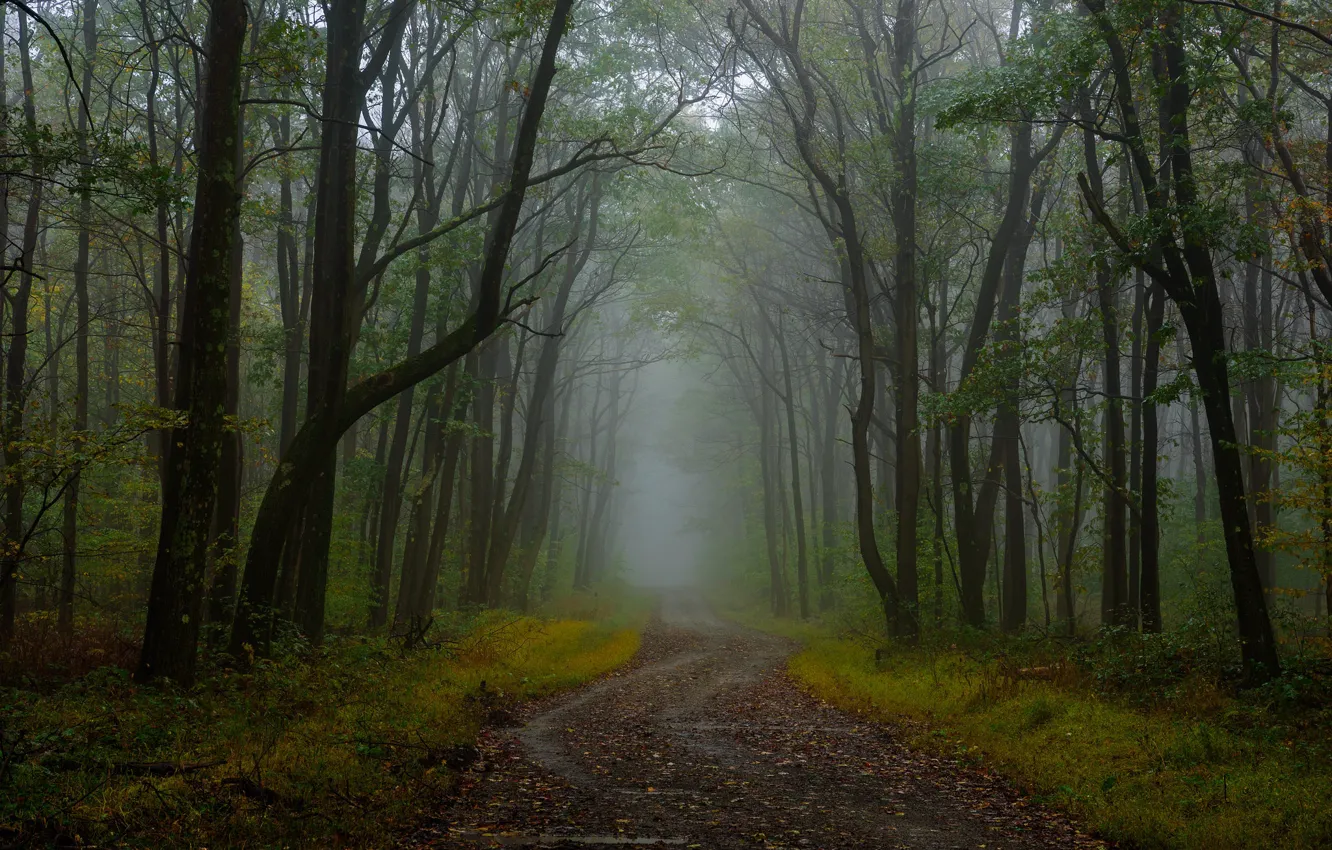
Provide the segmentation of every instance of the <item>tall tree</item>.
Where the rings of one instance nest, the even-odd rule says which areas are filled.
[[[271,644],[273,590],[286,529],[294,514],[293,497],[303,500],[320,477],[328,474],[339,437],[359,418],[384,401],[434,375],[486,341],[516,305],[506,300],[503,284],[508,255],[519,220],[532,169],[539,128],[556,70],[556,57],[574,0],[556,0],[514,145],[508,188],[496,204],[497,214],[488,229],[474,310],[460,326],[417,355],[357,383],[338,408],[322,407],[304,423],[281,460],[261,502],[252,532],[230,645],[233,654],[241,656],[249,649],[266,654]],[[322,586],[315,601],[322,621]],[[400,244],[410,250],[420,247],[409,240]]]
[[[89,324],[91,319],[88,286],[91,235],[90,226],[92,207],[90,176],[85,172],[79,198],[79,216],[78,243],[73,278],[76,306],[76,339],[75,362],[76,375],[74,433],[81,436],[88,429],[89,361]],[[67,636],[73,629],[78,553],[78,509],[80,485],[80,470],[77,464],[67,486],[63,511],[63,556],[58,611],[58,629]],[[81,165],[87,170],[89,153],[88,136],[91,117],[87,111],[93,83],[93,68],[98,44],[97,0],[84,0],[81,14],[84,58],[80,101],[76,129]]]
[[[1280,672],[1280,661],[1257,566],[1237,435],[1230,403],[1230,387],[1224,325],[1215,267],[1203,224],[1185,215],[1178,229],[1159,230],[1148,256],[1134,249],[1101,201],[1086,175],[1078,179],[1091,214],[1123,252],[1165,291],[1178,308],[1192,346],[1192,364],[1207,415],[1231,581],[1236,607],[1241,650],[1246,676],[1250,682],[1266,681]],[[1164,140],[1164,159],[1170,164],[1170,195],[1178,206],[1188,210],[1200,202],[1190,137],[1190,108],[1194,95],[1178,7],[1166,7],[1161,18],[1164,79],[1156,105],[1174,131]],[[1150,212],[1163,217],[1169,214],[1169,201],[1157,178],[1158,170],[1149,152],[1138,115],[1138,99],[1127,50],[1104,0],[1083,0],[1107,49],[1119,121]],[[1162,265],[1153,262],[1152,255],[1161,257]]]
[[[182,318],[185,342],[181,347],[177,377],[176,408],[184,418],[171,432],[159,535],[141,655],[136,675],[141,682],[164,676],[188,685],[194,679],[199,629],[202,618],[208,546],[215,507],[225,429],[227,338],[231,312],[232,284],[231,258],[240,206],[236,142],[240,129],[241,69],[249,12],[241,0],[215,0],[210,10],[206,44],[208,61],[204,82],[204,104],[197,123],[198,150],[194,213]]]

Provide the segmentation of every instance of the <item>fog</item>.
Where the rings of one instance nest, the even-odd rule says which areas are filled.
[[[617,550],[627,582],[644,587],[669,587],[698,583],[705,569],[704,525],[710,492],[705,475],[687,463],[695,437],[692,416],[683,408],[689,388],[698,380],[694,370],[688,363],[661,361],[644,366],[638,373],[637,389],[623,428],[626,462],[624,476],[615,491]]]

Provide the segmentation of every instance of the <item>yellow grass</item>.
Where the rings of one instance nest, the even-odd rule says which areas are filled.
[[[332,647],[316,661],[265,664],[246,674],[219,671],[190,692],[135,687],[116,671],[100,671],[49,696],[17,691],[0,692],[11,737],[21,736],[29,748],[0,789],[0,828],[33,830],[44,820],[57,832],[103,842],[118,832],[133,846],[188,847],[388,846],[397,832],[440,803],[452,778],[444,760],[466,752],[487,712],[583,683],[626,663],[639,648],[638,629],[567,620],[546,621],[496,614],[482,618],[447,646],[406,655],[380,641],[350,641]],[[111,766],[156,761],[190,764],[221,762],[218,766],[166,778],[118,775]]]
[[[1048,803],[1070,810],[1102,836],[1144,848],[1184,848],[1188,850],[1250,850],[1267,847],[1332,848],[1332,772],[1323,749],[1276,737],[1252,723],[1229,724],[1235,701],[1205,688],[1166,711],[1144,712],[1097,695],[1072,672],[1050,671],[1051,682],[1007,668],[999,661],[974,659],[956,648],[893,650],[879,663],[865,641],[834,636],[830,629],[786,624],[773,629],[802,640],[806,647],[789,661],[789,673],[812,693],[835,705],[884,721],[908,719],[905,729],[917,745],[993,766]]]

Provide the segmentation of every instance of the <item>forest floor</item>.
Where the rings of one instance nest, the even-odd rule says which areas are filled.
[[[195,687],[135,686],[125,668],[109,665],[69,680],[32,677],[9,683],[0,678],[0,850],[54,847],[200,848],[205,847],[383,847],[386,836],[399,836],[452,792],[456,776],[478,756],[472,741],[483,724],[501,719],[523,702],[582,685],[630,662],[639,647],[640,615],[632,610],[609,618],[541,620],[494,612],[443,624],[431,634],[432,645],[409,652],[386,639],[330,638],[322,648],[257,664],[245,671],[215,665],[209,657]]]
[[[479,741],[482,758],[460,780],[456,795],[434,819],[414,833],[409,843],[416,847],[637,845],[711,848],[988,848],[1104,848],[1061,814],[1026,798],[1000,776],[905,744],[912,735],[897,725],[867,721],[809,696],[785,673],[785,661],[798,648],[793,641],[720,621],[697,595],[675,593],[664,596],[660,619],[646,630],[636,663],[578,692],[525,707],[518,727],[484,730]]]
[[[796,639],[802,648],[787,660],[786,671],[803,691],[868,720],[893,723],[907,745],[1000,773],[1035,800],[1067,813],[1096,836],[1141,850],[1322,850],[1332,846],[1332,677],[1323,649],[1287,644],[1284,675],[1261,688],[1238,689],[1226,653],[1199,642],[1199,629],[1155,635],[1118,631],[1092,633],[1071,641],[1034,632],[1017,637],[990,633],[931,635],[916,645],[885,641],[873,627],[853,616],[803,623],[728,610],[728,614],[761,630]]]

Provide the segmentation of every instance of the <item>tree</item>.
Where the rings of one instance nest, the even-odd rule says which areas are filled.
[[[249,648],[262,654],[269,650],[272,625],[272,593],[287,525],[293,514],[293,498],[302,501],[321,475],[326,475],[339,438],[355,421],[381,403],[435,374],[486,341],[515,306],[503,292],[504,269],[529,182],[541,118],[556,70],[556,58],[573,0],[557,0],[516,138],[507,191],[503,195],[488,231],[475,308],[461,326],[427,350],[357,384],[336,408],[327,405],[306,420],[293,439],[267,489],[253,529],[230,646],[236,657],[243,657]],[[317,605],[322,608],[322,587]]]
[[[1185,214],[1178,229],[1161,227],[1149,243],[1150,253],[1135,249],[1097,197],[1085,174],[1078,179],[1091,215],[1124,254],[1156,281],[1179,309],[1192,347],[1193,367],[1206,410],[1245,672],[1250,682],[1266,681],[1280,672],[1280,662],[1257,566],[1236,432],[1229,399],[1229,374],[1217,278],[1206,233],[1198,218]],[[1163,124],[1174,131],[1162,140],[1162,160],[1169,165],[1170,183],[1161,185],[1140,124],[1128,54],[1105,4],[1099,0],[1085,3],[1108,50],[1121,128],[1150,213],[1162,218],[1169,215],[1169,201],[1188,211],[1200,203],[1189,134],[1189,110],[1193,95],[1182,19],[1175,7],[1162,10],[1163,91],[1157,102]]]
[[[217,495],[223,441],[225,437],[226,349],[232,292],[231,264],[240,205],[236,139],[240,129],[241,69],[249,12],[239,0],[216,0],[210,11],[207,40],[208,58],[204,89],[205,107],[198,119],[199,152],[198,171],[182,321],[184,333],[177,375],[176,408],[186,418],[171,431],[163,493],[162,514],[142,651],[136,676],[141,681],[167,677],[187,685],[193,682],[204,596],[208,548]]]

